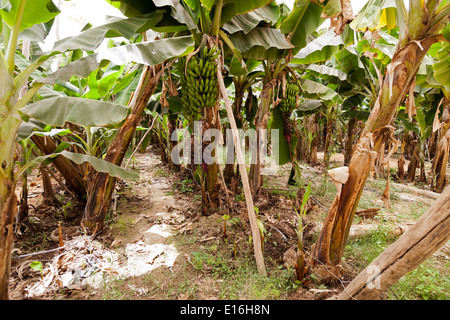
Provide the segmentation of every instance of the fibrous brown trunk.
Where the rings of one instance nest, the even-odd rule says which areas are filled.
[[[416,174],[416,170],[419,164],[419,152],[420,152],[418,147],[416,147],[412,156],[410,162],[408,166],[407,173],[407,181],[411,183],[414,182]]]
[[[140,122],[144,110],[159,81],[162,71],[162,66],[158,65],[153,67],[146,67],[141,76],[141,84],[133,100],[131,107],[132,109],[125,122],[115,136],[108,149],[104,160],[116,165],[120,166],[131,141],[136,128]],[[82,224],[86,232],[93,234],[102,229],[110,204],[113,190],[116,182],[116,178],[112,177],[107,173],[97,172],[94,177],[93,182],[88,191],[88,197],[83,219]]]
[[[348,126],[347,135],[345,139],[344,161],[344,165],[348,165],[350,162],[351,157],[353,152],[354,136],[355,132],[357,119],[353,118],[349,120]]]
[[[440,36],[430,36],[423,39],[406,42],[394,55],[386,70],[382,85],[375,103],[349,165],[349,176],[346,183],[342,186],[342,190],[338,191],[327,216],[317,242],[314,247],[313,254],[312,267],[319,267],[326,265],[335,267],[340,263],[347,240],[353,217],[376,154],[380,151],[384,139],[385,134],[393,135],[393,129],[390,125],[400,104],[405,98],[425,54],[433,43],[440,40]]]
[[[54,190],[51,181],[51,179],[46,167],[42,164],[41,164],[39,168],[40,173],[41,172],[43,187],[43,195],[44,203],[48,205],[55,205],[59,204],[58,200],[56,199]]]
[[[324,141],[325,139],[324,146],[324,164],[326,168],[329,164],[330,158],[329,150],[331,142],[331,135],[333,127],[333,122],[334,121],[330,120],[326,123],[324,130]]]
[[[446,170],[449,157],[450,141],[450,127],[446,132],[446,134],[441,137],[439,142],[437,146],[437,150],[433,162],[432,167],[434,186],[436,192],[442,192],[442,191],[447,183]]]
[[[82,175],[68,159],[62,156],[59,156],[54,158],[53,164],[58,170],[64,178],[66,182],[67,187],[76,195],[81,199],[86,195],[86,190],[84,181]],[[33,135],[31,138],[38,148],[46,155],[54,153],[56,149],[56,145],[53,140],[49,137],[44,137]]]
[[[12,246],[14,229],[13,231],[14,219],[17,213],[17,198],[15,192],[11,191],[6,201],[1,201],[0,206],[1,211],[0,222],[0,300],[5,300],[9,299],[9,279],[11,263],[11,252]],[[12,184],[11,189],[12,191]]]
[[[343,249],[343,244],[347,239],[354,213],[356,208],[355,203],[357,204],[362,193],[363,188],[377,154],[372,148],[374,142],[372,133],[366,133],[360,140],[355,149],[349,165],[349,175],[348,179],[336,196],[325,220],[318,240],[313,249],[313,255],[315,259],[312,263],[313,267],[318,267],[316,262],[320,262],[326,265],[337,265],[342,257]]]
[[[210,156],[214,159],[213,163],[208,164],[203,166],[206,170],[205,175],[205,188],[206,196],[202,197],[203,213],[209,213],[211,208],[216,208],[219,204],[219,191],[220,185],[218,182],[218,165],[216,157],[215,149],[213,149]],[[206,118],[202,126],[203,132],[209,129],[220,129],[220,119],[218,109],[216,105],[215,107],[211,108],[207,107],[205,110]],[[219,143],[215,139],[215,137],[211,137],[211,142],[206,142],[205,140],[203,147],[205,147],[211,143]],[[202,136],[206,136],[203,133]],[[202,154],[204,149],[202,148]]]
[[[249,175],[251,192],[252,192],[253,198],[257,198],[262,187],[263,183],[261,172],[261,152],[260,148],[262,139],[266,138],[261,134],[267,129],[268,117],[274,88],[276,80],[272,80],[265,85],[261,93],[260,98],[260,106],[257,115],[255,119],[255,127],[256,135],[254,143],[256,144],[256,162],[251,164],[250,169]]]
[[[381,293],[385,291],[403,276],[416,268],[450,239],[450,187],[447,187],[431,208],[419,218],[415,224],[411,227],[394,243],[381,254],[352,281],[338,297],[339,300],[358,299],[377,299]]]
[[[447,167],[447,163],[449,159],[450,145],[450,104],[447,103],[447,106],[444,107],[444,111],[442,115],[441,134],[436,149],[435,155],[433,159],[432,168],[433,175],[432,182],[432,187],[438,192],[442,192],[442,191],[447,183],[446,171]]]
[[[398,159],[398,171],[396,177],[398,180],[402,181],[404,179],[405,175],[404,167],[405,163],[405,159],[403,155],[400,155]]]

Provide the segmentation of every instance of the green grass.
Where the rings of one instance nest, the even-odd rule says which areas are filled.
[[[156,168],[155,168],[153,172],[153,176],[156,178],[161,178],[170,176],[169,175],[169,173],[164,168],[158,167]]]
[[[416,269],[404,276],[387,291],[387,299],[394,300],[450,300],[450,270],[449,272],[450,263],[445,264],[445,270],[440,269],[434,262],[433,257],[425,262]]]
[[[216,280],[219,286],[218,291],[219,299],[282,299],[288,291],[293,289],[297,286],[291,279],[291,274],[288,270],[279,268],[273,263],[266,266],[268,276],[264,277],[258,274],[256,265],[254,261],[254,257],[248,256],[242,256],[233,260],[224,250],[212,247],[197,251],[192,252],[191,258],[194,269],[201,272],[204,271],[210,272]]]
[[[286,297],[288,292],[298,287],[291,277],[294,271],[285,269],[276,262],[268,258],[265,259],[266,265],[267,277],[259,276],[252,248],[252,243],[243,238],[235,238],[234,232],[238,232],[244,226],[239,217],[233,217],[227,221],[229,237],[224,239],[219,235],[217,239],[201,244],[196,241],[201,235],[194,230],[191,235],[176,235],[169,240],[182,251],[186,249],[189,253],[190,264],[186,264],[186,274],[180,276],[182,280],[174,290],[176,292],[187,294],[194,299],[199,297],[198,293],[199,289],[195,281],[199,275],[205,276],[211,279],[211,292],[220,299],[230,300],[239,299],[282,299]],[[211,228],[223,228],[223,221],[216,217],[211,217]],[[201,287],[202,291],[208,291],[208,288]]]
[[[379,255],[391,244],[398,238],[391,235],[390,232],[389,224],[380,222],[377,229],[371,232],[367,235],[359,238],[349,240],[344,251],[344,258],[352,260],[354,265],[361,271]]]

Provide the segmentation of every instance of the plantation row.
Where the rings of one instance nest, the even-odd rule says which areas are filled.
[[[324,151],[323,166],[328,169],[331,154],[338,151],[344,154],[344,167],[331,170],[330,175],[339,188],[312,252],[313,259],[307,260],[304,253],[301,222],[310,190],[307,185],[298,218],[298,243],[295,266],[298,280],[302,281],[309,267],[324,268],[338,274],[350,227],[367,178],[371,175],[391,177],[389,159],[396,153],[398,170],[391,175],[396,181],[420,182],[442,195],[430,212],[439,212],[430,223],[440,224],[449,213],[447,179],[450,139],[449,53],[450,47],[450,1],[410,1],[407,10],[403,1],[369,0],[355,18],[349,0],[295,1],[292,9],[277,1],[191,0],[152,1],[132,0],[107,1],[128,17],[111,19],[99,27],[86,26],[78,35],[57,41],[50,51],[44,52],[38,46],[49,34],[59,10],[51,0],[9,0],[1,10],[0,91],[0,213],[0,298],[8,299],[8,283],[14,233],[29,216],[27,177],[35,167],[42,174],[45,203],[58,206],[51,189],[49,165],[54,166],[62,178],[61,185],[69,196],[85,206],[80,225],[88,235],[97,235],[103,232],[117,180],[136,180],[139,176],[127,168],[136,150],[145,150],[149,143],[159,145],[163,162],[178,170],[189,170],[202,189],[202,213],[207,215],[220,205],[220,196],[244,192],[258,272],[265,275],[260,232],[254,205],[264,187],[262,172],[265,160],[259,149],[249,169],[245,164],[242,146],[235,144],[235,155],[222,167],[218,161],[176,165],[171,158],[176,142],[170,138],[176,129],[189,129],[192,146],[207,129],[218,129],[226,139],[226,130],[230,128],[234,139],[238,139],[238,131],[256,130],[255,142],[267,141],[278,147],[277,165],[292,164],[290,182],[301,176],[300,163],[319,164],[317,152]],[[434,236],[418,226],[413,236],[428,235],[436,242],[420,244],[428,250],[412,249],[414,263],[395,267],[387,261],[385,281],[379,290],[356,289],[355,297],[373,298],[439,248],[449,237],[448,226],[443,224]],[[270,129],[281,130],[278,138],[262,135]],[[403,250],[418,243],[408,241],[397,246]],[[388,186],[384,195],[386,207],[390,206]],[[194,124],[199,121],[203,130],[196,135]],[[19,182],[22,187],[21,199],[14,191]],[[330,29],[320,29],[325,20],[330,20]],[[105,40],[108,44],[107,50],[97,50]],[[202,152],[212,142],[202,142]],[[426,172],[426,162],[431,162],[431,172]]]

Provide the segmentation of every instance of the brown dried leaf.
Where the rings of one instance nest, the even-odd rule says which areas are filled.
[[[386,186],[383,195],[383,200],[385,204],[386,209],[390,210],[391,209],[390,196],[390,183],[389,185],[390,180],[388,175],[386,183]],[[388,160],[387,165],[387,169],[389,175],[390,168],[390,163]]]

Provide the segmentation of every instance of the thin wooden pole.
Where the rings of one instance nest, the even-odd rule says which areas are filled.
[[[226,108],[232,131],[239,169],[242,181],[251,229],[256,262],[259,274],[265,276],[266,276],[266,272],[264,262],[261,243],[261,238],[256,215],[254,208],[254,205],[248,177],[242,150],[239,140],[239,135],[231,104],[228,98],[225,85],[223,80],[221,59],[219,58],[217,73],[218,83]]]

